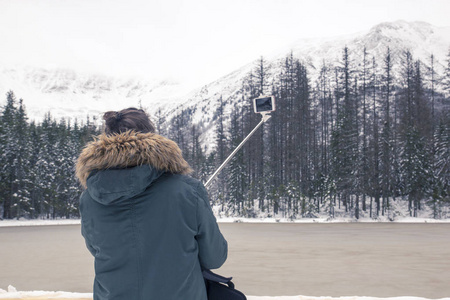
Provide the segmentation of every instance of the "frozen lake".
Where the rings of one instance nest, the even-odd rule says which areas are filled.
[[[272,224],[220,223],[221,230],[229,242],[229,259],[217,273],[227,276],[233,276],[236,287],[248,295],[274,295],[347,296],[351,295],[384,297],[397,296],[416,296],[430,298],[450,297],[450,224],[353,223],[345,224]],[[75,292],[91,292],[93,276],[93,260],[84,245],[79,225],[59,225],[61,226],[0,227],[0,288],[4,289],[10,284],[21,290],[61,290]]]

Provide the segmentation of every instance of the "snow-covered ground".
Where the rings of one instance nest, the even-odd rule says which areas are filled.
[[[92,299],[92,293],[74,293],[57,291],[59,292],[39,291],[17,291],[13,286],[9,286],[7,291],[0,288],[0,299],[41,299],[39,300],[48,299],[77,299],[81,300],[88,299]],[[247,296],[247,300],[427,300],[427,298],[403,296],[405,297],[390,297],[386,298],[353,296],[339,297],[320,297],[304,296],[298,295],[300,296],[276,296],[272,297],[266,296]],[[439,300],[450,300],[450,298],[442,298]]]
[[[252,223],[380,223],[384,222],[395,223],[450,223],[450,219],[442,219],[420,218],[406,217],[398,219],[394,221],[389,221],[386,217],[386,219],[381,218],[375,219],[366,218],[357,220],[354,218],[335,218],[331,219],[327,218],[309,218],[295,219],[293,220],[285,218],[248,218],[233,217],[229,218],[217,218],[218,223],[231,223],[235,222]]]
[[[7,291],[0,289],[0,299],[41,299],[39,300],[48,299],[80,299],[78,300],[92,299],[92,293],[72,293],[68,292],[28,291],[17,291],[13,286],[9,286]],[[272,297],[266,296],[247,296],[247,300],[427,300],[427,298],[413,297],[403,296],[405,297],[392,297],[386,298],[353,296],[339,297],[320,297],[304,296],[298,295],[300,296],[276,296]],[[450,300],[450,298],[442,298],[439,300]]]
[[[37,219],[31,220],[21,219],[17,220],[15,219],[13,220],[1,220],[0,223],[0,227],[4,227],[25,226],[35,226],[56,225],[73,225],[80,224],[80,219],[65,219],[47,220]]]
[[[386,219],[379,218],[375,219],[366,218],[357,220],[353,218],[339,218],[329,219],[324,217],[322,218],[305,218],[292,220],[285,218],[251,218],[229,217],[227,218],[217,218],[218,223],[296,223],[352,223],[356,222],[361,223],[379,223],[383,222],[396,223],[450,223],[450,219],[415,218],[411,217],[407,217],[399,218],[394,221],[389,221],[386,217]],[[0,227],[27,226],[65,225],[75,225],[80,224],[80,219],[67,219],[45,220],[38,219],[32,220],[21,219],[17,220],[0,220]]]

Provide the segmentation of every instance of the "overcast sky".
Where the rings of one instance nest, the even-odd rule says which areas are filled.
[[[44,67],[63,67],[114,75],[136,75],[151,78],[168,78],[195,83],[205,83],[228,73],[257,58],[302,38],[337,36],[367,30],[380,22],[401,20],[412,21],[425,21],[437,26],[450,26],[450,0],[442,0],[289,0],[122,0],[0,0],[0,62],[7,65],[19,63]]]

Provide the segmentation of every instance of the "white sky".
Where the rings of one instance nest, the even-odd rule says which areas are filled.
[[[302,38],[335,36],[367,30],[380,22],[401,20],[412,21],[425,21],[437,26],[450,26],[450,0],[236,0],[13,0],[0,0],[0,63],[8,65],[20,63],[34,66],[71,68],[113,75],[137,75],[149,78],[169,78],[193,84],[206,83],[228,73],[257,58]]]

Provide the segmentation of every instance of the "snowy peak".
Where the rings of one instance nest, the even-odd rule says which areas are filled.
[[[441,56],[445,55],[445,51],[450,45],[450,28],[444,28],[436,27],[428,23],[422,22],[414,22],[396,21],[398,22],[386,23],[382,23],[373,27],[363,39],[368,49],[385,48],[389,47],[394,50],[404,49],[408,49],[420,59],[425,61],[423,55],[429,55],[434,54],[437,56]]]
[[[334,63],[340,59],[342,55],[342,49],[346,46],[349,48],[350,52],[357,56],[362,54],[364,47],[371,56],[379,57],[383,57],[389,47],[394,56],[400,56],[402,52],[407,49],[411,51],[415,59],[420,59],[423,63],[428,62],[432,53],[442,65],[445,60],[446,54],[450,46],[450,27],[437,27],[425,22],[415,22],[397,21],[395,22],[387,22],[376,25],[367,31],[345,36],[331,38],[311,39],[306,39],[300,40],[291,45],[291,49],[283,49],[273,58],[279,58],[292,50],[295,56],[300,58],[314,68],[318,68],[324,60],[330,63]]]
[[[425,38],[434,32],[433,26],[431,24],[424,22],[408,22],[400,20],[395,22],[387,22],[381,23],[371,28],[368,35],[375,34],[381,36],[388,37],[396,35],[405,36],[405,34],[411,34],[418,35],[419,39],[423,39]]]

